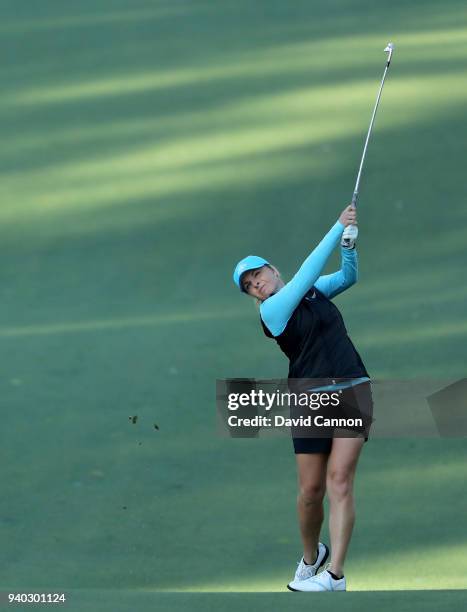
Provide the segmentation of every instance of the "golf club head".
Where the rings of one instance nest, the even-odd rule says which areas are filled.
[[[388,53],[387,65],[389,66],[390,60],[391,62],[392,55],[394,48],[394,44],[391,42],[389,42],[384,50],[384,51]]]

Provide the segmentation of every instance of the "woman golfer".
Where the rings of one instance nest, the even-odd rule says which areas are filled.
[[[355,248],[357,230],[356,208],[348,205],[344,210],[338,220],[304,262],[293,278],[285,284],[277,269],[262,258],[250,255],[238,263],[234,272],[234,281],[240,290],[259,300],[261,324],[266,335],[276,341],[289,360],[289,379],[308,379],[339,378],[331,388],[352,397],[365,414],[371,413],[371,392],[368,374],[360,357],[347,334],[341,315],[331,299],[355,283],[357,279],[357,254]],[[344,563],[355,519],[353,484],[358,458],[366,438],[364,433],[353,433],[353,437],[337,437],[336,433],[331,437],[293,437],[298,472],[299,490],[297,502],[303,554],[294,578],[287,586],[291,591],[346,591]],[[331,559],[325,570],[318,574],[319,569],[324,566],[329,554],[328,546],[318,541],[323,520],[323,497],[327,491],[330,505],[329,528],[331,542]],[[324,276],[320,275],[329,257],[340,241],[341,245],[342,265],[338,272]]]

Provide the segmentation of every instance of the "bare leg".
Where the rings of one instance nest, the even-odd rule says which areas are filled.
[[[319,453],[311,454],[296,454],[299,490],[297,501],[297,508],[304,553],[304,559],[306,563],[311,564],[315,561],[320,532],[324,516],[323,505],[323,499],[325,492],[327,454]]]
[[[330,532],[332,553],[331,564],[331,571],[339,577],[343,576],[343,567],[355,520],[355,513],[353,491],[354,476],[359,456],[364,442],[363,438],[334,438],[328,463],[326,484],[330,505],[329,528]]]

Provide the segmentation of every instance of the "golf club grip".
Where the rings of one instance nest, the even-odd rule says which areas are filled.
[[[352,197],[351,204],[352,205],[356,207],[358,195],[358,192],[354,192]]]

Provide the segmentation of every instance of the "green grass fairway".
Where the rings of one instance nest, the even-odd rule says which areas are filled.
[[[384,46],[392,39],[396,47],[368,151],[360,193],[359,284],[337,300],[351,334],[374,378],[454,380],[466,376],[467,321],[465,136],[467,129],[467,5],[459,0],[386,2],[339,0],[81,0],[77,2],[3,0],[0,7],[1,62],[0,243],[1,449],[0,590],[70,592],[70,610],[294,610],[303,607],[302,596],[284,592],[301,552],[295,513],[295,461],[289,439],[232,440],[216,434],[215,378],[286,376],[287,364],[275,345],[263,337],[254,304],[236,291],[230,277],[236,261],[250,252],[267,257],[289,278],[351,198],[362,147],[385,62]],[[371,439],[365,447],[357,477],[357,521],[346,567],[349,593],[341,598],[343,610],[436,610],[465,607],[467,580],[467,447],[464,439]],[[335,602],[319,596],[316,610],[334,610]],[[328,269],[338,266],[337,254]]]
[[[252,594],[234,593],[213,593],[205,594],[193,592],[187,593],[154,593],[121,590],[108,592],[76,591],[71,592],[67,607],[70,611],[91,612],[97,609],[102,612],[117,612],[129,610],[146,610],[182,612],[186,610],[219,610],[219,612],[235,612],[240,609],[253,610],[257,612],[281,612],[285,610],[301,612],[308,602],[312,608],[321,612],[334,612],[337,607],[344,612],[359,612],[363,609],[368,610],[378,609],[384,612],[435,612],[446,609],[462,609],[465,605],[466,599],[464,591],[434,591],[426,590],[413,592],[399,591],[386,591],[349,593],[342,595],[317,594],[313,601],[306,595],[287,593],[256,593]]]

